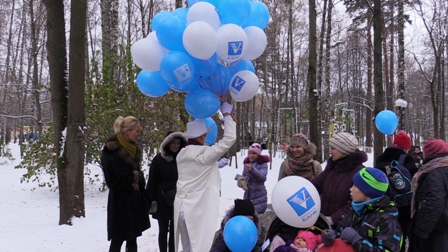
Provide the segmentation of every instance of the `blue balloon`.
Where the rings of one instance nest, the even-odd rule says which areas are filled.
[[[209,145],[213,145],[215,143],[218,133],[218,128],[216,122],[211,118],[209,117],[202,120],[205,122],[207,128],[211,130],[209,132],[206,136],[205,144]]]
[[[189,92],[185,98],[184,105],[188,113],[193,117],[199,119],[204,119],[210,117],[218,111],[221,105],[220,101],[214,93],[208,90],[202,88],[198,88]]]
[[[186,27],[186,23],[176,16],[171,14],[166,16],[162,19],[161,19],[155,30],[157,38],[161,45],[169,50],[174,51],[185,51],[182,40],[183,33]]]
[[[160,66],[160,71],[164,80],[167,82],[170,87],[177,91],[183,92],[192,90],[198,83],[193,81],[194,77],[195,68],[193,62],[191,58],[187,53],[178,51],[171,51],[164,56],[161,61]]]
[[[251,3],[249,16],[245,22],[243,23],[242,27],[245,28],[249,26],[256,26],[262,29],[263,31],[267,25],[269,21],[269,15],[270,17],[269,11],[267,7],[263,2],[259,1],[252,1]]]
[[[173,15],[179,18],[180,18],[185,24],[187,20],[186,16],[187,18],[188,9],[186,8],[179,8],[175,9],[172,13],[172,15]]]
[[[229,249],[233,252],[247,252],[252,251],[256,244],[258,235],[257,229],[253,221],[247,217],[239,215],[232,218],[225,225],[223,234],[225,243]]]
[[[251,4],[250,0],[223,0],[218,2],[217,10],[222,24],[226,24],[231,23],[238,25],[242,25],[246,20],[249,16],[250,12]]]
[[[170,89],[168,85],[162,77],[160,71],[154,72],[149,71],[145,70],[141,70],[137,76],[136,80],[137,86],[141,92],[147,96],[152,97],[158,97],[162,96],[167,93]]]
[[[167,16],[171,15],[170,12],[166,11],[162,11],[158,13],[153,17],[153,18],[151,22],[151,27],[152,31],[156,31],[161,20]]]
[[[194,64],[195,68],[195,74],[204,78],[205,77],[209,77],[214,73],[216,69],[218,64],[217,56],[215,53],[211,58],[207,60],[203,60],[192,57],[191,58]]]
[[[389,135],[393,133],[397,127],[398,125],[398,120],[397,115],[392,111],[388,110],[384,110],[380,112],[379,112],[375,118],[375,124],[378,130],[384,134]]]

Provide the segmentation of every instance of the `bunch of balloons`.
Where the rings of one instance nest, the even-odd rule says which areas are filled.
[[[144,94],[150,97],[161,97],[170,90],[187,93],[184,103],[187,112],[193,117],[199,119],[207,119],[217,112],[229,93],[235,102],[244,102],[254,97],[259,90],[259,81],[251,61],[260,56],[265,50],[267,43],[266,35],[263,30],[267,25],[269,20],[269,12],[267,6],[260,1],[242,0],[187,0],[189,8],[178,8],[171,12],[163,11],[156,14],[152,20],[151,26],[152,31],[146,38],[138,40],[131,48],[132,61],[142,69],[136,80],[139,90]]]

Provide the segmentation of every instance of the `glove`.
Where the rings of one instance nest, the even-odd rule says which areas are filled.
[[[219,160],[218,163],[218,167],[221,168],[222,168],[228,165],[229,164],[229,160],[227,158],[223,158]]]
[[[149,209],[149,214],[154,214],[157,210],[157,203],[156,201],[152,201],[151,204],[150,211]]]
[[[334,230],[330,229],[325,229],[325,231],[321,233],[321,238],[324,245],[329,245],[333,243],[336,238],[336,232]]]
[[[220,109],[223,114],[227,113],[231,113],[233,109],[233,106],[227,102],[225,102],[221,105],[221,109]]]
[[[342,232],[340,238],[348,242],[353,245],[355,245],[356,242],[362,239],[362,237],[358,234],[356,230],[351,227],[346,227]]]
[[[237,186],[241,188],[245,191],[247,191],[248,190],[247,183],[246,179],[243,177],[239,177],[241,178],[238,178],[237,182]]]

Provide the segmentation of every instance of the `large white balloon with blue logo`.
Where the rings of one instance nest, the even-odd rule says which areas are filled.
[[[291,226],[299,228],[307,228],[313,226],[316,222],[320,214],[321,204],[319,193],[312,183],[308,180],[299,176],[288,176],[277,182],[273,189],[271,196],[272,207],[275,213],[282,221]]]
[[[234,75],[230,81],[229,92],[233,100],[237,102],[244,102],[249,100],[253,98],[257,93],[259,89],[259,80],[255,73],[249,70],[243,70],[238,72]]]
[[[242,27],[234,24],[225,24],[220,27],[217,31],[217,47],[216,52],[219,58],[225,62],[230,63],[234,62],[240,59],[243,55],[245,51],[245,47],[247,43],[247,36],[245,32]]]

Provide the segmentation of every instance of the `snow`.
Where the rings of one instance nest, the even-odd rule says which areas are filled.
[[[85,193],[86,218],[74,218],[72,226],[64,225],[58,225],[59,217],[59,209],[58,192],[45,188],[38,187],[37,182],[23,183],[19,182],[26,170],[13,168],[20,162],[19,147],[15,144],[9,144],[10,148],[15,160],[7,162],[1,159],[0,188],[0,237],[1,251],[5,252],[28,251],[26,252],[41,251],[53,252],[60,251],[80,251],[87,252],[108,251],[109,244],[107,240],[106,219],[107,191],[101,192],[98,184],[90,184],[86,178]],[[220,201],[220,220],[224,215],[226,210],[233,205],[234,198],[243,198],[243,190],[236,186],[235,175],[242,174],[243,167],[242,163],[248,152],[243,151],[233,158],[233,163],[229,166],[220,169],[222,180],[222,193]],[[137,240],[139,251],[152,252],[158,251],[157,239],[158,229],[157,221],[151,218],[151,228],[147,230]],[[273,157],[272,167],[268,172],[268,177],[265,184],[268,191],[268,202],[269,204],[272,190],[277,181],[279,168],[282,160],[278,154],[277,157]],[[96,175],[103,176],[100,168],[93,164],[88,166],[92,177]],[[373,154],[368,152],[369,159],[364,165],[372,167],[373,159]],[[262,154],[268,155],[268,151],[264,150]],[[325,168],[325,163],[321,166]]]

